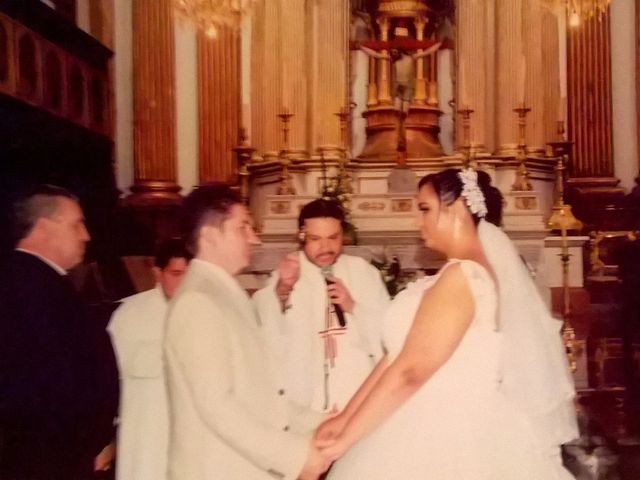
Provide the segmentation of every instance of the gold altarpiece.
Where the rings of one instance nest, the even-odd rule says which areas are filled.
[[[391,237],[411,243],[415,241],[413,187],[401,191],[389,189],[389,173],[400,169],[417,177],[447,167],[472,163],[488,171],[507,197],[505,225],[521,237],[540,241],[547,233],[543,220],[552,203],[555,156],[544,151],[547,142],[556,141],[557,120],[563,116],[560,97],[557,12],[546,10],[538,0],[492,0],[484,2],[458,2],[456,10],[443,9],[444,0],[325,0],[319,3],[302,0],[257,0],[253,14],[238,33],[223,31],[218,39],[197,38],[198,97],[198,182],[241,180],[264,239],[291,239],[299,206],[318,195],[338,176],[363,243]],[[134,58],[136,141],[136,191],[153,195],[161,188],[170,196],[177,190],[175,161],[174,60],[172,45],[173,27],[167,16],[170,2],[162,0],[162,15],[147,20],[141,10],[134,8]],[[353,141],[359,135],[363,142],[357,151]],[[527,112],[523,118],[514,110]],[[240,146],[240,130],[245,132]]]
[[[544,292],[564,283],[572,287],[582,287],[582,246],[587,237],[564,238],[572,258],[563,278],[556,237],[552,237],[546,223],[554,201],[555,170],[562,172],[565,159],[554,146],[565,141],[566,87],[561,85],[560,44],[562,9],[553,9],[539,0],[489,0],[481,2],[458,1],[455,12],[435,8],[454,2],[421,0],[351,0],[350,5],[334,0],[310,3],[302,0],[276,0],[259,2],[251,30],[251,115],[242,119],[249,133],[236,150],[243,194],[248,199],[264,244],[255,254],[251,270],[258,273],[273,268],[282,254],[296,247],[294,241],[300,207],[324,193],[339,191],[357,231],[358,243],[347,251],[366,257],[394,254],[406,271],[437,266],[441,260],[417,242],[415,183],[421,176],[449,167],[472,165],[488,172],[505,197],[504,226],[533,270],[543,274],[536,278]],[[392,190],[391,175],[399,170],[408,173],[410,188]],[[365,137],[361,149],[353,148],[358,127]],[[366,68],[353,61],[366,55]]]
[[[405,231],[407,238],[414,236],[412,192],[389,191],[388,180],[391,170],[406,167],[417,178],[428,172],[472,162],[487,170],[507,196],[506,222],[525,236],[540,239],[546,235],[544,219],[552,204],[555,158],[545,144],[557,140],[557,122],[563,115],[560,87],[558,12],[547,9],[537,0],[495,0],[484,2],[459,2],[455,10],[442,9],[453,2],[421,0],[335,1],[274,0],[258,2],[251,28],[250,116],[241,120],[247,131],[246,143],[256,151],[239,164],[247,173],[252,208],[266,237],[285,238],[294,230],[298,206],[319,195],[335,175],[348,176],[345,189],[362,238],[384,232],[379,228]],[[365,138],[358,152],[351,143],[359,130]],[[355,65],[354,54],[367,59],[366,69]],[[525,119],[513,111],[524,104],[527,108]],[[364,79],[364,90],[355,91],[356,78]],[[459,111],[470,111],[464,125]],[[516,172],[524,172],[524,180],[516,181]],[[445,132],[447,122],[454,127]]]

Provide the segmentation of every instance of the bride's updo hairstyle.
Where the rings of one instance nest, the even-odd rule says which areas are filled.
[[[430,184],[439,198],[441,203],[445,205],[452,205],[462,194],[464,185],[460,175],[462,171],[459,169],[450,168],[433,174],[428,174],[421,179],[418,185],[418,190],[424,186]],[[499,190],[491,185],[491,178],[485,171],[477,171],[477,184],[484,197],[484,202],[486,206],[486,214],[483,216],[477,213],[470,211],[476,226],[482,218],[500,227],[502,219],[503,197]],[[469,205],[468,201],[464,203]]]

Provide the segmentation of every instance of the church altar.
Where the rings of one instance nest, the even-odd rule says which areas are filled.
[[[279,194],[283,179],[281,164],[275,160],[267,158],[252,161],[248,166],[250,173],[249,203],[262,244],[255,250],[249,275],[243,277],[245,286],[250,289],[259,288],[266,278],[266,274],[276,267],[280,259],[287,253],[296,249],[297,219],[301,206],[322,195],[325,185],[335,181],[341,167],[352,192],[344,196],[351,224],[355,227],[355,236],[346,247],[346,251],[369,260],[385,263],[396,257],[404,274],[409,277],[435,271],[442,264],[443,259],[423,246],[416,224],[415,186],[411,191],[397,192],[389,191],[388,176],[398,165],[394,162],[350,161],[342,168],[340,155],[327,155],[326,157],[294,158],[289,162],[286,182],[290,190],[288,194]],[[533,190],[525,192],[512,191],[512,186],[516,178],[518,163],[515,157],[485,155],[476,157],[478,167],[488,172],[505,197],[503,224],[506,231],[516,244],[542,291],[548,298],[550,288],[561,286],[561,264],[558,258],[560,243],[559,237],[552,236],[546,225],[553,200],[554,168],[557,159],[553,157],[531,156],[526,159]],[[433,158],[408,160],[406,169],[413,174],[415,182],[425,175],[448,167],[461,168],[465,162],[463,156],[459,154]],[[582,286],[582,247],[587,237],[569,237],[571,259],[569,283],[573,287]]]
[[[478,19],[474,7],[460,5],[458,11],[434,8],[434,2],[383,0],[374,2],[352,1],[340,12],[329,5],[318,8],[319,29],[278,32],[274,25],[298,25],[310,13],[303,9],[261,9],[253,24],[249,47],[253,64],[245,80],[250,86],[243,112],[246,130],[235,150],[240,191],[249,205],[262,243],[256,252],[245,281],[248,288],[257,288],[286,252],[296,249],[297,216],[302,206],[318,196],[334,196],[346,207],[353,230],[348,236],[348,251],[383,264],[397,258],[404,275],[410,276],[436,270],[443,260],[423,247],[415,224],[416,210],[414,195],[420,177],[450,167],[472,166],[486,171],[504,196],[503,227],[516,244],[542,291],[549,297],[550,288],[557,287],[562,276],[558,237],[551,236],[547,223],[558,196],[558,179],[567,157],[556,146],[565,144],[562,105],[563,80],[558,76],[560,56],[542,56],[527,47],[519,55],[508,49],[495,58],[496,78],[492,82],[473,73],[483,71],[489,53],[483,47],[482,28],[471,20]],[[569,286],[582,286],[582,237],[569,237]],[[557,35],[557,20],[553,12],[539,10],[529,19]],[[301,44],[292,42],[295,31],[318,45],[311,57]],[[508,42],[524,46],[534,41],[524,29]],[[293,57],[311,67],[312,76],[287,59]],[[494,41],[505,41],[500,24],[490,33]],[[266,46],[277,37],[279,55],[273,56]],[[530,79],[533,70],[550,79],[539,84]],[[541,39],[543,48],[558,48],[553,37]],[[350,28],[338,30],[335,14]]]

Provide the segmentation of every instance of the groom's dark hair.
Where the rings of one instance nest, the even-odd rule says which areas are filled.
[[[184,200],[184,231],[188,249],[195,255],[197,252],[197,241],[200,230],[204,226],[212,226],[221,228],[225,220],[229,217],[231,208],[235,205],[243,203],[240,195],[226,184],[213,183],[195,188]]]

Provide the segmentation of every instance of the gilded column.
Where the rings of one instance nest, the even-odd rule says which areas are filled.
[[[280,2],[271,0],[263,0],[257,4],[252,16],[251,61],[251,101],[252,105],[251,120],[251,143],[259,153],[278,151],[281,140],[281,134],[280,125],[277,117],[283,106],[281,86],[281,44],[279,36],[280,14]]]
[[[131,188],[133,202],[176,201],[179,197],[177,192],[181,189],[176,182],[176,161],[175,104],[173,7],[171,0],[136,0],[132,3],[134,123],[134,183]]]
[[[367,106],[369,107],[374,106],[378,104],[377,67],[377,61],[375,57],[369,56],[369,72],[368,89]]]
[[[493,72],[487,73],[492,65],[490,55],[493,50],[489,43],[493,34],[488,21],[493,11],[493,1],[481,2],[470,2],[460,2],[457,9],[458,20],[457,39],[457,108],[468,107],[474,110],[471,120],[471,143],[474,150],[484,151],[491,143],[487,137],[493,130],[494,120],[492,100],[495,85],[487,79],[493,78]],[[461,142],[462,127],[460,123],[461,117],[456,115],[458,138],[457,144]]]
[[[317,29],[314,39],[317,46],[317,82],[314,89],[315,106],[310,114],[314,116],[312,123],[315,127],[314,137],[312,141],[312,150],[319,148],[334,148],[340,145],[340,125],[335,113],[340,111],[340,108],[346,106],[346,32],[345,25],[348,20],[345,16],[344,0],[327,0],[318,3],[317,16]]]
[[[378,59],[379,67],[378,88],[379,86],[378,95],[378,99],[381,104],[391,104],[392,102],[391,96],[390,73],[390,59]],[[380,30],[380,40],[384,42],[388,41],[388,36],[390,25],[388,17],[382,17],[377,20]],[[384,49],[380,52],[384,55],[388,55],[388,50]]]
[[[236,176],[235,156],[232,150],[238,143],[238,132],[240,112],[240,76],[239,33],[230,28],[224,27],[219,29],[217,38],[212,39],[202,32],[198,33],[197,43],[198,55],[199,174],[200,184],[214,181],[227,182],[235,182]]]
[[[518,141],[518,125],[517,116],[512,110],[525,99],[526,67],[523,45],[522,30],[522,18],[523,0],[496,0],[496,46],[497,50],[496,61],[496,136],[499,153],[512,154],[516,152]]]
[[[424,75],[424,57],[420,57],[416,59],[416,75],[415,98],[415,102],[422,104],[426,103],[426,98],[427,94],[426,89]],[[420,41],[424,39],[424,31],[426,24],[426,19],[422,17],[415,18],[416,38]],[[418,49],[417,54],[422,53],[422,49]],[[434,57],[437,54],[433,54]]]
[[[527,116],[526,137],[527,148],[538,151],[544,151],[545,143],[551,140],[544,137],[545,81],[534,80],[537,76],[536,72],[541,72],[540,79],[549,79],[550,72],[544,68],[542,54],[543,50],[542,25],[542,8],[540,0],[523,0],[523,17],[526,21],[521,22],[523,30],[524,56],[526,64],[525,93],[525,103],[531,110]],[[555,55],[552,55],[552,59],[558,59],[557,49]],[[553,79],[558,81],[557,76]]]
[[[114,7],[113,0],[100,0],[96,1],[90,2],[88,6],[89,10],[90,33],[103,44],[112,50],[114,48],[113,37]]]
[[[281,46],[282,107],[294,114],[290,122],[289,141],[290,150],[301,152],[307,152],[310,146],[308,136],[308,71],[310,64],[307,26],[306,17],[306,6],[308,2],[304,0],[273,0],[266,3],[280,3],[280,16],[279,31]],[[331,42],[330,38],[326,38],[322,41]]]
[[[614,173],[612,145],[611,94],[611,62],[609,10],[600,17],[596,16],[581,23],[579,28],[569,28],[568,33],[567,44],[569,119],[569,137],[574,143],[571,177],[611,177]]]
[[[559,57],[558,53],[560,48],[558,22],[555,12],[543,8],[542,19],[542,79],[544,91],[544,104],[543,135],[546,142],[557,140],[557,122],[564,119],[564,112],[563,101],[560,94],[560,70]]]

